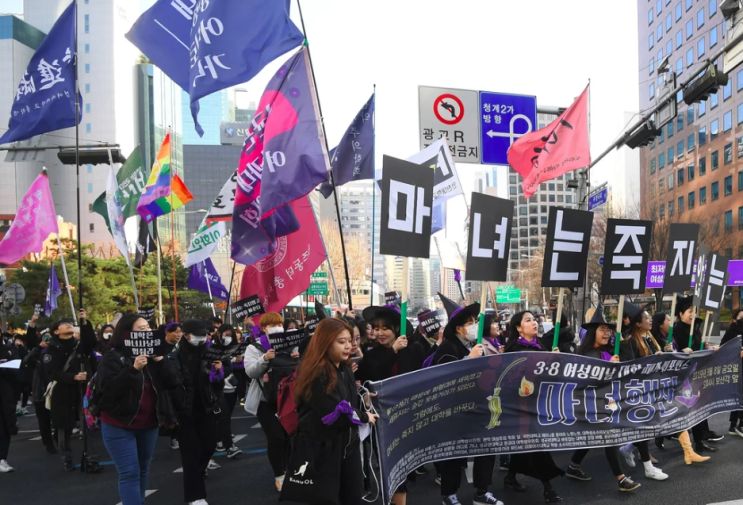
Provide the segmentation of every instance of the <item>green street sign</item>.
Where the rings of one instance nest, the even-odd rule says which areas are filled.
[[[315,272],[312,274],[312,278],[326,278],[328,277],[328,273],[326,272]]]
[[[311,282],[311,283],[307,292],[308,295],[312,295],[319,296],[317,295],[326,296],[330,293],[328,291],[328,286],[327,282]]]
[[[521,290],[509,286],[507,287],[498,287],[496,291],[496,302],[499,304],[521,303]]]

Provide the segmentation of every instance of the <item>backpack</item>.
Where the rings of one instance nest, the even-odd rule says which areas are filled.
[[[100,429],[100,410],[99,406],[100,396],[100,392],[97,386],[97,371],[88,383],[86,389],[83,399],[83,405],[85,421],[89,430],[95,430]]]
[[[291,376],[295,373],[298,363],[298,359],[294,358],[287,354],[281,353],[277,353],[275,358],[271,361],[271,365],[264,378],[263,387],[263,392],[268,402],[276,406],[278,399],[278,392],[280,383],[285,379]]]
[[[295,372],[281,380],[278,386],[277,397],[277,418],[289,436],[294,434],[298,427],[299,417],[298,408],[294,398],[294,393],[296,385],[296,379],[297,375]]]

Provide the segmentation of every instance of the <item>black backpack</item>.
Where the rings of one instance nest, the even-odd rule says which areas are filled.
[[[285,378],[291,376],[296,370],[299,360],[291,357],[289,353],[281,351],[276,353],[275,358],[270,361],[270,366],[267,372],[269,382],[259,379],[259,383],[262,389],[264,395],[267,401],[272,404],[277,404],[278,398],[279,383]],[[258,343],[252,344],[264,354],[267,350]]]

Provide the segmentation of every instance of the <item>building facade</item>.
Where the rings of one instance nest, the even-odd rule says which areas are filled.
[[[195,129],[190,107],[190,97],[185,91],[181,91],[184,145],[220,145],[220,123],[224,121],[234,121],[234,108],[233,103],[229,98],[229,90],[225,89],[214,93],[199,100],[200,110],[198,116],[199,123],[204,131],[203,137],[199,136]]]
[[[738,67],[729,72],[729,83],[706,100],[687,106],[680,92],[677,97],[678,115],[663,128],[660,135],[649,145],[640,149],[641,201],[644,216],[659,222],[696,222],[702,225],[701,239],[709,242],[710,247],[734,259],[743,258],[743,67]],[[704,67],[707,58],[724,46],[727,24],[720,11],[717,0],[638,1],[639,71],[640,111],[657,105],[664,82],[671,74],[659,74],[658,65],[666,58],[670,58],[669,71],[675,73],[679,84]],[[737,288],[726,296],[725,304],[728,309],[741,304],[741,291]],[[717,68],[722,71],[722,57]]]

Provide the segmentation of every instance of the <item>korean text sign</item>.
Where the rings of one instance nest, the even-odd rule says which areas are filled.
[[[241,320],[247,317],[252,317],[256,315],[264,313],[265,311],[259,299],[258,295],[253,295],[235,302],[231,306],[232,316],[238,320]]]
[[[136,331],[124,332],[123,337],[123,343],[125,354],[129,356],[138,356],[142,355],[151,356],[155,356],[164,343],[163,332],[159,331],[148,330],[146,331]]]

